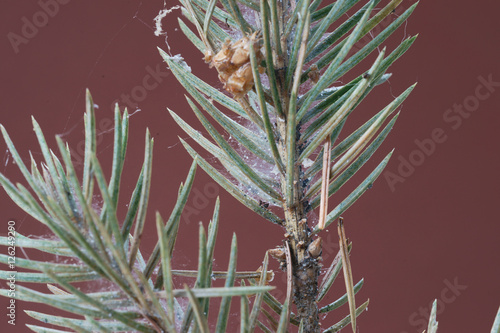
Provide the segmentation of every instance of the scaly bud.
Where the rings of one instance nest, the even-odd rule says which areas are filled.
[[[273,249],[269,250],[269,254],[274,258],[277,260],[281,261],[286,260],[286,255],[283,249],[278,247],[278,248]]]
[[[319,237],[310,243],[308,247],[308,251],[311,256],[311,257],[316,258],[320,256],[322,251],[322,239],[323,238]]]

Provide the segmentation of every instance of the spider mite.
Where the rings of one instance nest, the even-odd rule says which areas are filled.
[[[262,208],[267,208],[269,207],[269,203],[265,202],[261,200],[259,200],[259,206],[264,207]]]

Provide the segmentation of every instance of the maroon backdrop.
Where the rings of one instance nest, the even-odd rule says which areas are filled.
[[[344,215],[348,236],[353,241],[352,262],[355,279],[365,278],[365,285],[357,297],[358,304],[370,297],[370,309],[359,318],[359,332],[421,332],[432,300],[438,298],[440,332],[488,332],[500,302],[500,253],[498,208],[500,183],[498,172],[500,165],[498,136],[500,89],[498,2],[489,1],[444,3],[427,1],[420,4],[408,22],[386,43],[391,47],[407,35],[421,34],[410,51],[392,67],[390,83],[377,88],[371,97],[353,117],[352,124],[360,123],[415,81],[420,83],[404,105],[396,126],[372,162],[363,171],[363,176],[394,147],[395,152],[386,170],[373,187]],[[163,64],[156,47],[166,48],[164,37],[154,37],[153,19],[164,5],[162,1],[58,1],[57,9],[50,0],[32,1],[3,0],[0,14],[1,58],[0,122],[7,128],[24,160],[29,161],[29,151],[40,161],[41,155],[33,133],[30,116],[34,116],[43,128],[51,146],[55,147],[54,134],[62,135],[81,157],[85,87],[89,87],[98,106],[99,155],[107,171],[111,161],[112,124],[112,103],[117,99],[132,112],[130,139],[123,184],[123,198],[129,197],[139,170],[143,153],[145,128],[149,128],[155,139],[154,175],[147,228],[143,251],[147,255],[156,240],[153,218],[156,209],[167,217],[173,205],[179,184],[185,177],[192,161],[180,144],[177,136],[186,137],[166,112],[167,107],[174,110],[194,126],[201,129],[183,97],[185,93]],[[198,221],[207,224],[217,195],[221,196],[221,224],[216,256],[216,269],[225,269],[232,232],[238,234],[239,254],[238,269],[249,270],[259,266],[265,251],[280,243],[284,231],[258,217],[218,188],[200,169],[183,220],[175,253],[174,267],[196,268]],[[218,85],[214,71],[207,68],[197,50],[187,42],[177,25],[175,10],[164,22],[173,54],[182,53],[197,74]],[[1,191],[0,235],[6,235],[8,220],[15,221],[17,231],[25,235],[45,235],[46,230],[12,203],[5,193]],[[54,311],[31,303],[17,303],[15,328],[7,323],[8,298],[0,298],[0,326],[11,332],[27,332],[26,323],[38,323],[24,314],[24,310]],[[0,139],[1,171],[11,179],[24,183],[4,143]],[[330,263],[338,247],[335,227],[325,234],[325,266]],[[345,306],[324,320],[331,324],[349,313]],[[343,293],[343,283],[340,278],[329,300],[335,299]],[[26,251],[30,257],[49,260],[32,251]],[[341,193],[345,194],[356,186],[353,182]],[[402,6],[407,9],[414,1],[404,1]],[[25,256],[18,248],[17,257]]]

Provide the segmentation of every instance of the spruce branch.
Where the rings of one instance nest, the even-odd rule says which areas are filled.
[[[185,272],[172,269],[171,258],[179,226],[181,214],[193,183],[197,162],[195,158],[184,184],[180,186],[178,199],[166,224],[158,213],[156,219],[158,241],[149,259],[145,261],[139,248],[141,239],[145,229],[152,170],[152,139],[146,130],[144,162],[123,221],[118,215],[120,179],[123,172],[128,135],[128,113],[115,108],[115,129],[111,175],[108,181],[97,158],[95,120],[92,98],[87,90],[85,121],[85,151],[83,171],[81,183],[72,161],[69,146],[56,136],[60,158],[49,148],[39,124],[33,118],[33,125],[44,159],[43,163],[37,163],[31,156],[31,170],[26,166],[5,129],[0,129],[15,161],[28,184],[29,189],[20,184],[15,185],[0,173],[0,183],[12,199],[30,215],[48,227],[56,235],[56,240],[34,239],[17,233],[17,245],[71,258],[72,264],[18,258],[16,265],[29,271],[17,273],[17,282],[46,283],[50,293],[43,293],[20,285],[16,286],[16,299],[40,303],[80,316],[79,318],[28,311],[28,315],[42,322],[81,332],[119,332],[123,331],[146,332],[177,332],[177,326],[184,322],[187,328],[196,327],[207,333],[207,317],[211,298],[222,297],[223,305],[219,313],[219,332],[224,332],[227,325],[230,304],[233,297],[239,298],[268,292],[273,288],[265,284],[274,275],[266,266],[262,272],[237,272],[235,266],[237,250],[235,237],[231,250],[231,263],[227,272],[213,272],[212,263],[218,227],[220,204],[217,200],[207,236],[204,226],[200,225],[199,264],[195,286],[175,290],[172,275],[191,275]],[[96,289],[98,280],[108,281],[112,287],[90,292],[82,292],[73,284],[84,281]],[[234,281],[262,276],[264,283],[258,286],[236,286]],[[67,332],[34,325],[27,326],[35,332]],[[212,275],[226,280],[225,287],[213,288]],[[189,298],[191,306],[184,310],[177,301],[179,297]],[[93,202],[94,192],[99,193],[103,201],[99,208]],[[12,271],[0,271],[0,279],[8,280]],[[10,245],[9,237],[0,237],[0,245]],[[8,256],[0,255],[0,262],[9,263]],[[0,295],[10,297],[8,289],[2,289]],[[193,308],[196,321],[192,321]]]
[[[354,132],[343,135],[344,139],[337,143],[345,123],[357,107],[375,87],[383,84],[391,75],[385,72],[412,44],[416,37],[405,38],[391,53],[384,46],[369,69],[360,69],[361,61],[381,48],[383,43],[412,13],[416,5],[412,5],[358,50],[357,43],[388,17],[402,0],[393,0],[379,10],[375,7],[380,1],[368,1],[345,20],[341,19],[360,1],[356,0],[340,0],[319,9],[320,1],[259,1],[259,5],[246,1],[221,0],[221,7],[211,0],[207,9],[199,0],[182,0],[183,14],[197,28],[203,26],[204,35],[196,37],[187,25],[180,26],[187,37],[197,45],[209,66],[215,68],[228,94],[222,94],[190,72],[178,58],[159,50],[171,71],[192,97],[188,102],[212,140],[203,136],[173,112],[172,116],[185,132],[221,163],[225,171],[216,170],[206,159],[183,141],[183,145],[211,177],[242,203],[265,218],[285,228],[291,256],[287,263],[285,253],[288,246],[275,248],[270,252],[293,277],[293,298],[298,313],[285,320],[301,325],[303,332],[319,332],[318,302],[325,295],[342,266],[340,259],[318,289],[318,279],[320,270],[321,238],[314,236],[335,221],[372,185],[388,162],[391,151],[356,189],[328,212],[328,200],[373,156],[392,128],[398,116],[398,109],[415,86],[409,88]],[[244,130],[209,101],[207,96],[253,124],[251,134],[247,135],[249,126]],[[353,299],[355,288],[350,280],[347,293],[351,306],[352,326],[363,308],[355,309]],[[269,296],[263,298],[283,317],[292,303],[275,304]],[[365,72],[343,85],[338,85],[338,80],[350,71]],[[310,212],[320,205],[320,224],[311,218]],[[219,132],[204,115],[203,111],[223,127]],[[210,40],[211,47],[202,48],[197,40]],[[348,262],[345,243],[343,262]],[[236,142],[229,145],[227,134]],[[209,33],[213,24],[213,32],[223,29],[221,33]],[[287,325],[279,323],[279,331]],[[254,146],[254,136],[260,143]]]

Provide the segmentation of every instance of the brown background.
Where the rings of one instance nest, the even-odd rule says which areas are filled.
[[[473,105],[480,76],[500,83],[498,15],[500,4],[494,1],[467,1],[439,2],[423,1],[406,24],[387,44],[390,48],[405,36],[421,34],[412,49],[389,70],[394,74],[389,83],[381,86],[353,117],[352,124],[358,124],[415,81],[420,84],[404,105],[395,128],[374,159],[362,172],[362,177],[395,146],[396,150],[386,170],[397,174],[401,159],[422,162],[391,188],[383,176],[345,215],[348,237],[353,241],[352,261],[355,279],[365,277],[365,285],[357,298],[359,304],[367,298],[371,300],[369,310],[359,320],[359,332],[418,332],[423,318],[419,313],[435,298],[442,300],[439,314],[440,332],[488,332],[500,303],[499,178],[500,163],[498,142],[500,86],[493,87],[489,97]],[[23,18],[32,23],[42,9],[37,1],[1,0],[0,25],[1,85],[0,94],[0,122],[8,129],[25,161],[30,150],[39,161],[41,154],[31,130],[31,114],[36,117],[54,148],[53,134],[61,134],[75,148],[83,141],[84,88],[90,88],[96,104],[102,141],[97,149],[109,171],[112,135],[106,121],[112,118],[111,103],[123,94],[140,93],[147,71],[161,65],[161,82],[136,104],[142,110],[131,117],[130,143],[123,184],[123,199],[129,196],[138,173],[143,152],[144,131],[147,126],[155,138],[154,177],[144,251],[146,256],[156,240],[152,213],[158,209],[164,217],[169,215],[180,182],[185,178],[191,159],[178,142],[178,135],[185,137],[164,109],[170,107],[196,127],[201,129],[188,107],[181,87],[162,65],[156,47],[166,48],[164,38],[153,36],[153,18],[163,6],[163,1],[68,1],[15,51],[8,38],[9,33],[22,34]],[[222,205],[220,234],[216,255],[216,269],[225,269],[232,232],[239,236],[239,270],[257,269],[266,250],[280,243],[283,231],[259,218],[220,190]],[[213,182],[199,169],[194,186],[202,195],[189,197],[191,215],[185,216],[175,254],[174,265],[179,268],[196,268],[198,220],[207,223],[214,203]],[[173,54],[182,53],[197,74],[217,85],[215,74],[201,61],[200,54],[184,38],[177,26],[177,10],[165,21]],[[14,219],[18,231],[23,234],[44,235],[46,230],[14,205],[2,190],[0,194],[0,234],[5,235],[7,220]],[[28,332],[25,323],[36,323],[21,311],[27,309],[50,310],[34,304],[18,303],[16,329],[6,323],[5,309],[8,299],[1,298],[0,325],[10,332]],[[15,181],[23,181],[2,140],[0,144],[0,171]],[[415,140],[428,140],[435,129],[441,129],[446,137],[429,156],[419,153]],[[443,118],[450,107],[466,103],[475,110],[458,125]],[[336,230],[326,234],[325,265],[329,264],[337,247]],[[327,324],[348,314],[345,307],[324,319]],[[335,300],[343,291],[343,283],[340,278],[329,300]],[[446,281],[468,287],[453,294],[448,290]],[[347,194],[362,178],[357,178],[342,193]],[[403,1],[404,8],[408,8],[414,1]]]

